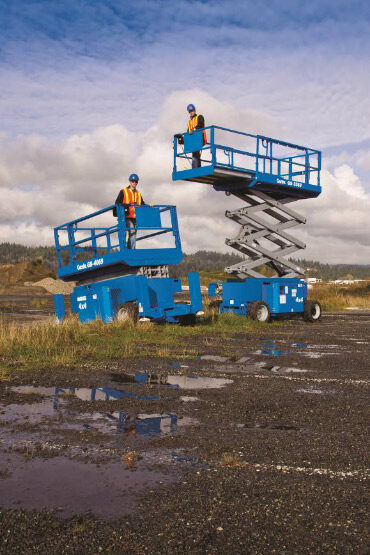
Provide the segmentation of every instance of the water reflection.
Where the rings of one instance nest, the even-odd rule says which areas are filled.
[[[307,348],[307,344],[303,342],[290,343],[284,342],[284,344],[289,348],[278,348],[281,346],[277,340],[273,340],[267,339],[269,340],[262,340],[260,343],[261,349],[256,354],[261,354],[269,356],[278,356],[290,354],[295,350],[305,349]]]
[[[27,404],[16,404],[8,405],[1,416],[3,421],[16,420],[18,424],[31,423],[29,419],[30,410],[34,417],[31,424],[41,423],[47,417],[55,417],[63,415],[68,421],[60,422],[56,420],[53,424],[53,428],[72,429],[82,429],[96,431],[103,433],[112,433],[151,437],[178,433],[178,426],[184,426],[194,424],[195,420],[187,417],[179,419],[176,413],[156,414],[133,414],[126,411],[79,413],[65,406],[65,402],[68,396],[74,396],[83,401],[95,402],[100,401],[113,401],[128,397],[150,400],[160,398],[156,396],[145,396],[107,387],[87,388],[65,387],[43,387],[19,386],[11,389],[24,394],[41,394],[51,398],[50,400],[43,400],[39,403]]]
[[[53,396],[54,400],[55,408],[57,408],[61,396],[74,396],[83,401],[113,401],[128,397],[136,399],[154,400],[159,399],[159,395],[139,395],[135,392],[125,391],[120,389],[116,389],[108,387],[94,387],[90,388],[72,387],[46,387],[18,386],[11,389],[20,393],[29,394],[34,393],[49,396]]]
[[[135,472],[122,462],[108,462],[98,465],[89,462],[69,459],[61,456],[46,459],[38,457],[27,459],[14,453],[0,453],[0,472],[7,473],[6,477],[0,480],[0,506],[11,509],[42,510],[55,511],[55,515],[62,518],[68,518],[76,514],[85,514],[92,513],[103,519],[116,519],[132,511],[137,506],[137,494],[142,494],[155,488],[160,484],[168,484],[174,481],[174,475],[157,469],[148,468],[145,464],[134,468]]]
[[[135,372],[135,381],[139,384],[156,384],[169,386],[174,388],[187,389],[185,390],[194,389],[211,389],[224,387],[225,385],[233,383],[233,380],[229,379],[208,377],[193,375],[179,375],[157,374],[153,374],[149,372]]]

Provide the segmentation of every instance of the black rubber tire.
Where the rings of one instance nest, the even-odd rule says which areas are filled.
[[[116,312],[115,319],[123,323],[130,323],[134,325],[138,322],[139,318],[139,313],[138,308],[136,302],[127,302],[119,305]]]
[[[178,319],[180,325],[185,326],[192,326],[196,325],[196,315],[194,314],[187,314],[189,315],[180,316]]]
[[[322,310],[321,306],[319,302],[315,300],[306,300],[304,303],[304,307],[303,318],[305,321],[313,323],[319,321],[321,318],[322,314]]]
[[[271,319],[271,314],[268,306],[265,302],[261,301],[256,301],[248,304],[248,316],[253,320],[261,322],[269,322]]]

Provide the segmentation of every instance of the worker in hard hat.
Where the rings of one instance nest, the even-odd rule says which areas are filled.
[[[134,205],[146,205],[141,194],[137,189],[139,178],[138,174],[132,173],[129,177],[129,185],[121,190],[120,191],[116,199],[115,204],[120,204],[124,206],[125,212],[125,218],[127,230],[127,248],[132,249],[136,249],[136,214]],[[117,212],[115,208],[112,213],[117,217]]]
[[[192,104],[187,105],[187,110],[189,114],[188,127],[188,133],[191,134],[196,130],[203,129],[203,147],[207,142],[207,138],[205,128],[204,130],[205,125],[205,121],[203,115],[197,115],[195,106]],[[192,168],[196,168],[201,167],[201,151],[197,151],[192,153]]]

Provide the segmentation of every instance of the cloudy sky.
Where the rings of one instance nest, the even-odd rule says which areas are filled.
[[[183,246],[186,253],[201,249],[227,250],[223,238],[234,235],[234,225],[224,218],[224,210],[237,204],[204,185],[171,182],[172,161],[171,136],[186,128],[186,104],[193,102],[209,123],[260,133],[323,150],[322,195],[317,199],[296,204],[309,220],[298,234],[308,244],[304,256],[331,262],[370,263],[370,2],[351,0],[241,0],[225,1],[163,0],[110,1],[88,0],[0,0],[0,240],[32,245],[53,243],[52,227],[94,209],[111,204],[133,170],[140,174],[140,187],[146,201],[173,203],[178,207]]]

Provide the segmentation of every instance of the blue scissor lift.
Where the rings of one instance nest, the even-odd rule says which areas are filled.
[[[168,266],[179,263],[183,257],[177,219],[176,207],[167,205],[146,206],[148,205],[135,206],[136,216],[137,248],[132,250],[127,247],[128,229],[126,225],[124,206],[114,205],[54,228],[54,232],[58,261],[58,276],[61,280],[77,282],[71,297],[72,312],[78,314],[81,322],[87,322],[100,318],[105,322],[116,320],[151,320],[159,322],[191,323],[202,309],[202,302],[199,277],[199,273],[190,273],[188,277],[190,301],[177,301],[174,294],[182,292],[181,280],[169,277]],[[63,321],[66,312],[64,295],[54,295],[56,315],[59,321]],[[112,216],[113,208],[117,213],[117,219]]]
[[[322,309],[317,301],[307,301],[307,288],[301,269],[286,257],[298,250],[305,248],[305,244],[286,230],[306,222],[305,218],[290,207],[291,203],[298,200],[317,197],[321,192],[320,180],[321,152],[316,150],[260,135],[254,135],[217,126],[206,127],[207,145],[203,145],[203,130],[175,135],[174,140],[174,155],[173,180],[193,181],[210,185],[217,191],[222,191],[227,195],[233,195],[247,205],[241,208],[225,212],[226,217],[241,225],[240,230],[235,238],[226,240],[226,244],[239,251],[245,259],[224,270],[235,277],[224,283],[210,283],[209,294],[221,300],[220,311],[248,315],[254,319],[265,321],[278,314],[301,314],[309,321],[319,320]],[[267,278],[260,271],[261,265],[268,265],[276,272],[277,277]],[[201,167],[192,169],[192,153],[201,151]]]

